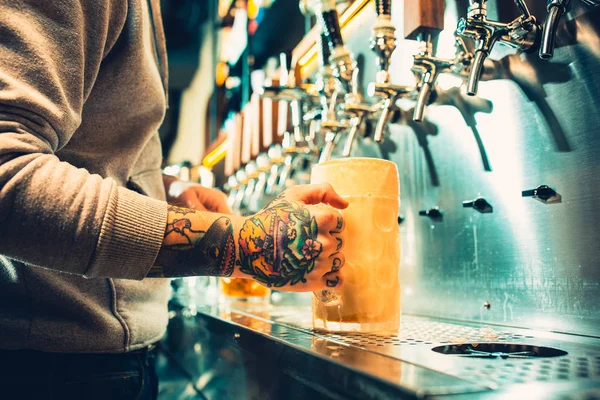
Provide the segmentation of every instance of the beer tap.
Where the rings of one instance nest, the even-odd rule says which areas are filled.
[[[277,184],[277,191],[281,191],[294,184],[304,183],[308,183],[309,179],[296,179],[301,175],[306,175],[307,171],[310,171],[310,165],[316,161],[316,152],[313,147],[306,141],[301,147],[294,141],[294,137],[286,132],[284,136],[283,144],[284,162],[280,169]]]
[[[469,52],[463,51],[457,54],[457,59],[443,59],[435,57],[433,49],[436,44],[440,33],[444,28],[444,21],[445,3],[437,4],[431,4],[428,8],[423,0],[406,0],[404,7],[405,27],[405,39],[416,39],[419,43],[419,52],[413,56],[413,65],[412,69],[418,81],[417,86],[418,95],[413,117],[413,121],[422,122],[424,111],[439,75],[443,72],[450,72],[455,67],[462,69],[463,65],[459,57]]]
[[[357,87],[357,76],[358,70],[352,54],[345,46],[343,40],[341,33],[336,5],[334,0],[315,0],[312,4],[313,11],[315,12],[323,37],[329,48],[330,54],[328,61],[331,67],[334,76],[339,82],[345,93],[345,100],[349,103],[359,103],[361,100]]]
[[[251,211],[250,206],[250,201],[254,192],[260,173],[259,173],[256,161],[252,160],[245,165],[244,170],[247,179],[247,183],[243,194],[243,198],[241,204],[241,210],[244,215]]]
[[[253,191],[250,196],[249,205],[249,211],[252,213],[256,213],[264,207],[265,191],[270,170],[271,170],[271,163],[270,159],[266,153],[260,153],[256,159],[256,164],[259,176],[258,177]]]
[[[234,205],[236,200],[238,191],[239,189],[239,185],[234,175],[230,175],[227,182],[228,190],[228,194],[227,203],[229,207],[233,210]]]
[[[319,69],[316,75],[315,85],[319,95],[321,107],[321,120],[327,120],[330,116],[329,114],[331,102],[334,98],[337,89],[336,82],[331,66],[329,63],[330,52],[328,43],[324,33],[320,33],[317,39],[319,62]]]
[[[494,45],[499,42],[521,50],[528,50],[535,44],[539,32],[539,28],[535,17],[531,15],[524,0],[514,0],[516,5],[521,12],[520,16],[508,23],[487,20],[487,11],[486,0],[469,0],[468,16],[459,20],[457,31],[459,35],[473,39],[476,45],[474,58],[467,84],[467,94],[476,96],[478,89],[478,84],[482,73],[484,62],[489,55]]]
[[[419,91],[413,117],[416,122],[422,122],[425,108],[429,102],[431,94],[435,89],[435,85],[440,74],[447,73],[463,78],[467,78],[469,74],[469,67],[473,59],[473,55],[467,48],[463,38],[456,36],[455,41],[456,53],[454,58],[450,59],[439,58],[432,55],[432,43],[429,36],[425,35],[420,36],[420,48],[418,53],[414,57],[413,71],[418,76],[420,81],[417,86]]]
[[[548,15],[543,26],[541,43],[539,53],[540,58],[545,59],[551,59],[553,56],[555,45],[556,34],[560,18],[568,11],[570,0],[548,0],[547,7]],[[581,0],[586,4],[590,6],[596,6],[600,5],[600,0]]]
[[[376,22],[372,30],[370,41],[370,47],[376,56],[376,62],[378,67],[378,71],[376,75],[376,82],[382,84],[390,82],[389,68],[391,63],[391,57],[396,47],[395,27],[391,22],[391,0],[375,0],[375,4],[377,16]]]
[[[387,125],[392,119],[396,110],[395,105],[398,99],[404,97],[414,97],[415,93],[415,87],[411,86],[396,85],[389,83],[380,83],[372,82],[368,88],[368,94],[372,97],[380,97],[382,100],[379,106],[381,111],[375,130],[373,138],[375,142],[381,142],[383,141],[385,129]]]
[[[333,70],[329,61],[331,55],[330,48],[327,36],[323,30],[320,34],[317,40],[320,68],[320,72],[317,78],[317,86],[319,89],[321,105],[321,124],[320,129],[324,134],[325,143],[320,153],[319,162],[327,161],[333,153],[335,145],[335,140],[340,132],[347,129],[347,124],[337,121],[336,110],[338,105],[339,93],[337,81],[334,75]]]
[[[268,154],[267,152],[271,166],[265,189],[265,194],[270,197],[274,197],[278,194],[277,189],[277,184],[279,180],[280,170],[285,161],[285,157],[284,155],[282,146],[278,144],[275,144],[269,147]]]
[[[240,169],[235,172],[235,178],[238,184],[238,188],[232,208],[232,210],[234,213],[239,215],[242,214],[242,203],[244,198],[246,187],[248,183],[248,179],[244,170]]]
[[[392,117],[395,105],[397,100],[402,97],[410,97],[414,95],[414,87],[395,85],[390,82],[389,68],[391,63],[391,57],[396,47],[395,28],[391,22],[391,0],[376,0],[375,3],[377,18],[375,25],[372,30],[370,45],[371,49],[375,54],[378,67],[378,71],[376,75],[376,81],[371,83],[368,88],[368,92],[369,96],[382,98],[379,104],[380,114],[376,126],[373,138],[376,142],[383,142],[385,128]],[[351,148],[351,142],[349,137],[346,148]]]
[[[548,15],[542,29],[542,39],[539,52],[540,59],[549,59],[553,57],[555,42],[556,32],[560,18],[566,13],[570,0],[548,0],[547,9]]]
[[[285,101],[290,104],[292,120],[292,124],[294,131],[294,138],[296,142],[304,141],[307,135],[305,119],[304,117],[306,109],[312,107],[319,102],[319,96],[315,86],[311,84],[306,84],[298,86],[283,86],[279,85],[273,86],[264,86],[262,90],[261,97],[268,98],[278,101]]]
[[[372,107],[363,103],[362,98],[358,90],[358,69],[352,55],[344,45],[339,24],[337,11],[333,0],[318,0],[312,2],[312,9],[317,16],[321,30],[320,47],[321,61],[324,65],[329,64],[333,75],[338,82],[344,94],[344,102],[341,106],[339,120],[336,114],[336,109],[339,97],[339,89],[330,95],[328,104],[323,104],[323,118],[320,129],[325,133],[325,145],[320,155],[319,162],[323,162],[331,158],[338,136],[342,132],[348,132],[348,140],[353,141],[362,124],[364,117],[373,111]],[[344,150],[344,155],[349,155],[351,146],[345,145]]]

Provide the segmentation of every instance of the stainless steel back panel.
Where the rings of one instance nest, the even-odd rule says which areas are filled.
[[[521,55],[497,46],[491,57],[497,60],[496,80],[481,83],[479,95],[494,102],[492,113],[461,114],[458,108],[446,105],[433,105],[428,108],[426,121],[421,124],[410,121],[410,112],[402,123],[392,125],[386,142],[379,147],[368,140],[359,143],[356,155],[378,155],[394,161],[399,165],[401,185],[402,245],[403,311],[429,316],[596,336],[600,335],[600,115],[600,7],[591,8],[573,0],[572,8],[560,27],[555,57],[549,62],[539,60],[537,53]],[[368,7],[344,33],[346,42],[360,62],[364,88],[375,75],[375,60],[369,48],[368,34],[375,19],[374,7]],[[414,84],[410,68],[417,43],[399,40],[391,70],[394,84]],[[466,14],[466,1],[447,1],[446,28],[439,39],[438,54],[445,57],[453,54],[452,39],[457,17]],[[521,197],[521,192],[546,184],[562,195],[562,202],[549,204]],[[493,213],[483,214],[462,206],[462,201],[483,197],[493,206]],[[514,2],[489,0],[490,17],[510,15]],[[402,1],[394,2],[393,19],[399,36],[403,30]],[[528,1],[531,10],[540,20],[545,18],[545,0]],[[433,221],[418,212],[437,206],[443,212],[443,221]],[[442,77],[439,84],[448,89],[452,84],[451,79]],[[455,103],[465,98],[451,94]]]

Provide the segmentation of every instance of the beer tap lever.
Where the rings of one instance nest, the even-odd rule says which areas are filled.
[[[467,49],[462,37],[455,37],[456,54],[454,58],[450,59],[439,58],[432,55],[432,43],[428,35],[420,36],[421,47],[419,51],[413,58],[413,72],[419,76],[419,82],[417,86],[419,93],[414,112],[413,119],[418,122],[422,122],[425,109],[429,102],[430,97],[438,78],[441,73],[450,73],[460,77],[464,77],[472,60],[473,56]]]
[[[413,71],[418,78],[419,82],[417,86],[418,94],[413,119],[418,122],[422,122],[424,110],[428,102],[439,74],[443,72],[449,72],[455,63],[453,59],[443,59],[435,57],[433,49],[439,35],[444,28],[445,1],[406,0],[404,6],[404,34],[406,39],[417,39],[420,45],[418,53],[413,58]]]
[[[352,53],[345,47],[341,33],[335,0],[314,0],[312,7],[316,15],[325,42],[326,42],[330,52],[328,60],[334,75],[346,93],[346,101],[357,103],[361,101],[356,84],[356,76],[358,72]]]
[[[414,96],[415,87],[409,86],[404,86],[387,83],[374,83],[369,84],[368,93],[372,98],[376,96],[382,98],[382,102],[380,104],[381,112],[375,130],[373,139],[377,142],[381,143],[383,141],[385,128],[392,116],[395,105],[397,100],[402,97],[410,97]]]
[[[476,43],[475,54],[467,84],[467,95],[477,95],[478,85],[483,69],[484,62],[489,55],[494,45],[499,42],[521,50],[529,50],[536,42],[539,30],[535,17],[531,15],[524,0],[513,0],[522,14],[509,23],[487,20],[487,11],[486,0],[469,0],[468,16],[459,20],[457,31],[459,35],[473,39]]]
[[[375,53],[378,70],[376,77],[376,83],[388,83],[390,80],[389,68],[391,63],[391,57],[396,47],[395,27],[391,22],[391,0],[375,0],[377,18],[371,34],[370,43],[371,50]]]

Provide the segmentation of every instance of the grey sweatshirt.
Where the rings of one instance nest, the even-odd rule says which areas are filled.
[[[158,279],[143,279],[153,264],[160,248],[166,223],[167,207],[160,169],[161,151],[157,130],[164,116],[166,77],[166,53],[157,0],[126,0],[0,0],[0,349],[33,349],[55,352],[125,352],[146,346],[162,337],[167,323],[168,281]]]

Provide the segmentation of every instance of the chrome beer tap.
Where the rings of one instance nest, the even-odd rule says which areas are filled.
[[[244,216],[245,215],[252,212],[250,205],[250,201],[254,192],[260,173],[259,173],[256,161],[252,160],[245,165],[244,170],[247,179],[247,183],[244,191],[240,209]]]
[[[279,180],[280,171],[285,161],[285,158],[282,146],[279,144],[274,144],[269,147],[268,154],[269,159],[271,166],[269,174],[267,180],[265,188],[265,193],[267,197],[274,197],[278,194],[277,189],[277,184]]]
[[[330,0],[313,1],[313,7],[318,18],[322,34],[322,59],[324,63],[329,62],[334,76],[338,82],[341,90],[337,90],[331,97],[327,108],[323,108],[324,116],[321,128],[325,135],[325,145],[321,153],[319,162],[323,162],[331,158],[340,133],[347,132],[347,138],[343,150],[343,156],[350,156],[352,144],[366,117],[377,110],[374,107],[363,102],[362,97],[358,90],[358,74],[359,70],[351,54],[344,45],[334,1]],[[344,93],[344,102],[341,106],[338,114],[336,108],[340,93]],[[383,38],[384,24],[381,24],[379,37]],[[325,56],[329,52],[329,57]]]
[[[535,43],[539,32],[539,28],[536,19],[529,11],[524,0],[514,0],[521,13],[519,17],[508,23],[487,20],[487,11],[486,0],[469,0],[468,16],[459,20],[457,31],[459,35],[473,39],[476,45],[474,58],[467,84],[467,94],[476,95],[485,60],[489,55],[494,45],[499,42],[521,50],[529,50]]]
[[[228,190],[228,194],[227,203],[229,207],[233,210],[234,205],[236,200],[239,187],[239,185],[236,179],[235,175],[230,175],[227,182]]]
[[[548,15],[543,26],[542,37],[539,53],[540,58],[545,59],[549,59],[553,57],[557,27],[561,16],[566,13],[570,0],[549,0],[547,6]]]
[[[468,68],[473,60],[473,55],[467,48],[462,37],[455,37],[456,56],[451,59],[440,58],[433,56],[432,45],[429,35],[423,34],[420,38],[420,48],[418,53],[413,57],[414,61],[412,69],[419,78],[419,82],[417,86],[418,93],[417,102],[414,110],[413,121],[422,122],[425,108],[428,104],[432,91],[434,91],[437,80],[441,73],[449,73],[463,78],[468,77]]]
[[[372,82],[368,88],[368,94],[372,97],[378,97],[382,99],[379,105],[381,111],[375,130],[373,138],[376,142],[382,142],[384,137],[385,128],[395,114],[396,109],[395,105],[398,99],[403,97],[410,98],[415,97],[415,87],[411,86],[396,85],[389,83],[380,83]]]
[[[232,209],[233,213],[238,215],[243,214],[242,205],[245,193],[246,187],[248,183],[248,179],[244,170],[240,169],[235,172],[235,178],[238,184],[238,187],[234,203],[233,204]]]
[[[309,179],[302,178],[298,179],[302,174],[307,174],[306,167],[310,172],[310,165],[315,162],[317,157],[314,148],[309,142],[304,142],[300,147],[294,140],[293,135],[288,134],[284,134],[283,146],[284,160],[283,164],[280,169],[276,188],[278,193],[295,184],[300,184],[309,183]]]
[[[278,101],[287,101],[290,105],[292,120],[292,124],[294,131],[295,141],[298,142],[304,141],[307,135],[305,119],[304,116],[307,108],[313,108],[319,101],[319,95],[315,85],[308,84],[297,86],[283,86],[279,85],[271,86],[264,86],[262,90],[261,97],[268,98]]]
[[[568,11],[570,0],[548,0],[547,7],[548,15],[543,26],[541,43],[539,53],[540,58],[545,59],[551,59],[553,56],[555,45],[556,34],[560,18]],[[600,5],[600,0],[581,0],[587,5],[592,6],[596,6]]]
[[[389,69],[391,62],[391,57],[396,48],[395,28],[391,22],[391,0],[376,0],[375,4],[377,15],[377,19],[372,31],[370,42],[371,49],[375,54],[378,67],[378,71],[376,75],[376,81],[371,83],[368,88],[368,96],[381,98],[378,107],[380,114],[376,126],[373,138],[376,142],[382,142],[384,137],[385,128],[394,113],[394,108],[397,100],[402,97],[410,97],[414,95],[414,87],[397,85],[391,84],[390,79]],[[352,145],[349,138],[345,148],[349,149]]]
[[[256,159],[256,164],[259,176],[258,177],[253,191],[250,196],[249,206],[249,210],[251,213],[255,213],[262,209],[265,205],[265,192],[268,178],[271,167],[271,161],[269,157],[266,153],[260,153]]]
[[[391,0],[375,0],[377,17],[376,22],[372,30],[370,41],[370,47],[376,56],[376,62],[378,67],[378,71],[376,75],[376,82],[380,84],[389,83],[390,79],[389,69],[391,62],[391,57],[396,48],[395,26],[391,22]]]

